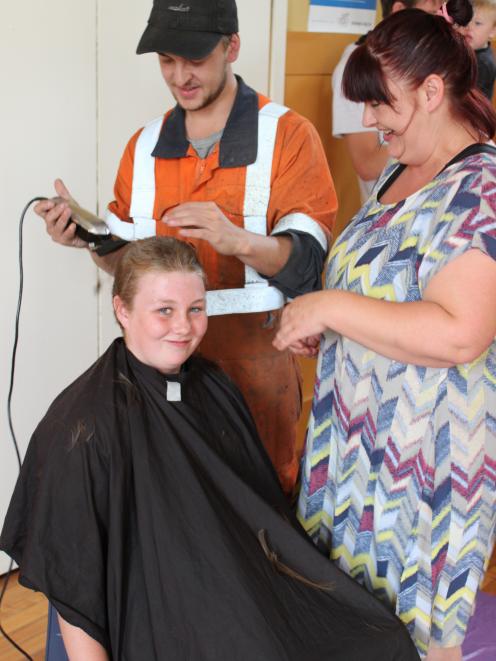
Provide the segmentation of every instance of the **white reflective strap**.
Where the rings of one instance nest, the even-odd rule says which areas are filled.
[[[128,241],[134,240],[135,236],[135,227],[133,222],[129,222],[123,221],[107,209],[105,217],[105,224],[109,227],[111,234]]]
[[[259,112],[257,155],[256,162],[246,167],[246,175],[244,208],[243,212],[245,229],[251,232],[266,235],[266,218],[271,189],[271,177],[273,158],[279,118],[287,112],[288,108],[269,101]]]
[[[253,233],[261,235],[267,235],[267,219],[266,215],[258,216],[251,215],[247,215],[244,212],[243,216],[244,220],[244,229]],[[253,202],[254,193],[253,186],[250,192],[250,196]],[[248,188],[245,191],[245,203],[248,195]],[[270,198],[270,187],[268,192]],[[252,166],[248,166],[248,168]],[[246,209],[246,203],[245,206]]]
[[[105,222],[112,234],[122,239],[129,241],[155,236],[156,232],[156,223],[154,219],[146,218],[134,218],[133,222],[123,221],[107,209],[105,218]]]
[[[328,248],[327,236],[319,224],[308,215],[301,213],[291,213],[281,218],[275,226],[271,233],[272,236],[291,230],[301,231],[311,235],[317,240],[327,254]]]
[[[266,280],[260,276],[256,270],[249,266],[245,265],[245,285],[256,284],[262,284],[267,286]]]
[[[136,142],[133,167],[133,177],[130,210],[130,215],[132,219],[141,218],[145,218],[149,219],[153,218],[153,212],[154,208],[156,187],[155,182],[155,158],[151,155],[158,141],[164,117],[162,116],[145,125]]]
[[[246,167],[246,179],[243,215],[244,219],[244,229],[250,232],[267,236],[267,213],[271,190],[271,178],[274,150],[276,139],[279,118],[287,112],[288,108],[270,101],[259,111],[257,155],[256,162]],[[268,286],[267,282],[251,267],[245,265],[245,284],[259,283],[264,286]]]
[[[143,218],[137,217],[133,217],[133,220],[135,228],[135,239],[143,239],[155,236],[156,234],[156,223],[155,219],[149,217]]]
[[[257,284],[237,289],[215,290],[207,292],[207,316],[213,316],[230,314],[251,313],[270,311],[281,308],[285,301],[284,296],[277,288],[265,285]]]

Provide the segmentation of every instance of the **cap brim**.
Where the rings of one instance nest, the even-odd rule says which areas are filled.
[[[178,30],[165,30],[155,26],[148,25],[139,42],[136,53],[141,54],[152,52],[163,53],[168,53],[193,60],[202,59],[208,55],[216,46],[223,35],[219,33]]]

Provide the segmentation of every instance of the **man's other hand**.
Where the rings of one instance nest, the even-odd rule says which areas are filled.
[[[232,256],[238,256],[244,254],[244,246],[247,232],[233,224],[222,212],[214,202],[188,202],[179,205],[165,213],[161,220],[169,226],[178,228],[180,237],[185,237],[205,240],[220,254]]]

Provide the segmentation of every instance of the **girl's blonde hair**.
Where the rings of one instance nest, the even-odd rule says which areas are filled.
[[[131,310],[139,279],[145,274],[151,272],[174,272],[195,273],[206,283],[205,274],[194,249],[190,244],[170,237],[154,237],[131,242],[118,262],[116,267],[112,293],[112,297],[119,296],[127,308]]]

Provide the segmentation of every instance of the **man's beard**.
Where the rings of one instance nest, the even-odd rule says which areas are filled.
[[[189,113],[190,112],[200,111],[209,106],[217,100],[222,93],[225,88],[227,81],[227,67],[224,71],[222,79],[217,88],[207,96],[199,106],[195,108],[187,109]],[[176,99],[180,106],[180,102]]]

